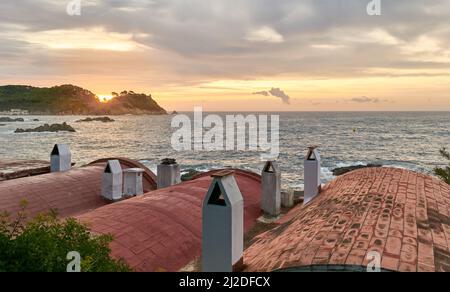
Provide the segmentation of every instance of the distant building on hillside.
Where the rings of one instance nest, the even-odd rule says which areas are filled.
[[[23,115],[28,115],[29,113],[29,111],[28,110],[16,109],[12,109],[9,111],[1,111],[0,114],[3,115],[10,115],[14,116]]]

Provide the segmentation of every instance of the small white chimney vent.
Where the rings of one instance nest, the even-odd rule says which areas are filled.
[[[281,206],[285,208],[292,208],[294,205],[294,191],[293,189],[289,189],[285,192],[282,192],[281,195]]]
[[[128,168],[130,169],[126,169],[123,171],[124,179],[124,195],[127,196],[139,196],[143,194],[143,177],[144,169],[138,168]]]
[[[235,271],[243,266],[244,201],[235,179],[233,175],[233,171],[223,171],[212,176],[213,180],[207,193],[203,203],[202,244],[202,268],[204,272],[230,272]]]
[[[122,190],[123,186],[123,174],[121,166],[119,160],[109,160],[105,168],[102,178],[102,196],[107,199],[111,201],[116,201],[121,199],[123,194]]]
[[[316,146],[309,146],[307,154],[304,161],[304,204],[306,204],[319,194],[321,186],[321,159],[320,154]]]
[[[175,159],[169,159],[167,158],[162,160],[161,165],[160,163],[157,167],[157,188],[160,189],[169,187],[173,185],[179,184],[181,181],[181,176],[180,167],[177,163]]]
[[[72,166],[71,165],[71,154],[69,146],[66,144],[56,144],[53,149],[50,156],[50,169],[52,173],[55,172],[62,172],[70,170]]]
[[[265,165],[262,172],[262,198],[261,202],[262,206],[262,211],[267,214],[271,216],[277,216],[280,214],[281,196],[281,173],[277,163],[273,161],[268,161]]]

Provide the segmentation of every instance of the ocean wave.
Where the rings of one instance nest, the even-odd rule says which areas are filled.
[[[327,167],[321,167],[321,178],[323,182],[329,182],[336,178],[337,177],[333,175],[332,169],[331,169]]]

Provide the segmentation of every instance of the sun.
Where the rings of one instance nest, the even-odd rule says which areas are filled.
[[[98,99],[99,101],[104,103],[108,102],[114,98],[114,96],[110,95],[98,95]]]

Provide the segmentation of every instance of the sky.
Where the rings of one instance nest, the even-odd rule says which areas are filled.
[[[151,94],[159,104],[168,110],[191,111],[198,105],[209,111],[391,111],[450,110],[450,0],[381,0],[381,15],[369,16],[366,9],[371,0],[102,0],[0,0],[0,85],[23,84],[44,87],[71,83],[85,88],[99,95],[106,95],[113,91],[131,90]],[[81,15],[69,15],[66,7],[79,1],[81,5]]]

